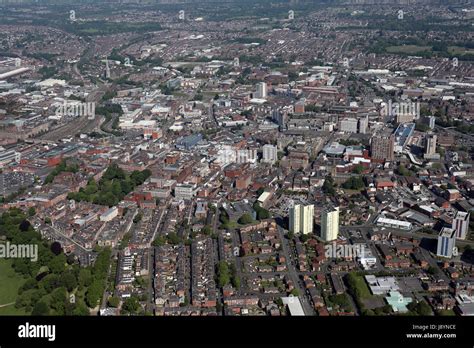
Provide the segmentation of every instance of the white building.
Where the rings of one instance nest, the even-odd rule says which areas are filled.
[[[13,162],[19,163],[21,159],[21,153],[17,152],[13,150],[10,150],[6,151],[0,152],[0,168],[3,168],[4,166]]]
[[[179,200],[190,200],[193,198],[195,189],[193,185],[185,184],[180,184],[175,187],[175,198]]]
[[[351,133],[357,133],[358,131],[358,120],[355,118],[348,118],[340,121],[340,131]]]
[[[394,277],[377,277],[373,275],[365,275],[365,279],[373,295],[381,295],[386,294],[392,291],[396,291],[400,289],[398,283]]]
[[[392,228],[406,230],[410,230],[413,228],[412,223],[405,221],[386,218],[383,216],[381,216],[377,218],[376,223],[379,227],[380,226]]]
[[[267,97],[267,84],[264,82],[258,82],[256,86],[256,92],[254,98],[259,99],[266,99]]]
[[[464,212],[458,211],[455,217],[452,222],[452,229],[456,231],[456,238],[462,240],[466,239],[468,229],[469,229],[470,214],[466,212]]]
[[[297,204],[293,206],[295,207],[290,208],[289,217],[289,227],[291,232],[296,233],[308,234],[313,232],[313,223],[314,209],[314,205],[309,205],[305,206],[301,204]]]
[[[332,208],[326,209],[321,212],[321,238],[325,241],[330,241],[338,239],[339,225],[339,207]]]
[[[448,258],[452,258],[455,248],[456,235],[456,231],[450,228],[443,227],[438,237],[437,250],[437,256],[442,257]]]
[[[106,222],[110,221],[116,217],[118,216],[118,208],[116,207],[112,207],[105,212],[99,217],[100,221],[102,221]]]
[[[298,297],[294,296],[291,296],[287,297],[281,297],[283,304],[287,305],[291,316],[305,316],[304,310]]]
[[[274,164],[278,159],[277,151],[277,147],[273,145],[269,144],[267,144],[263,146],[263,157],[262,161],[266,163],[269,163]]]

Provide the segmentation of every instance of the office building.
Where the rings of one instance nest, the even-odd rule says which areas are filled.
[[[448,258],[451,258],[453,255],[453,250],[455,246],[456,235],[456,231],[450,228],[443,227],[438,237],[437,250],[437,256]]]
[[[467,233],[469,229],[470,213],[464,212],[458,211],[455,216],[455,217],[452,222],[452,228],[456,233],[456,239],[458,239],[465,240],[467,236]]]
[[[289,227],[291,232],[296,233],[308,234],[313,232],[313,223],[314,209],[314,205],[307,205],[297,204],[290,208],[289,217]]]
[[[329,241],[336,240],[338,236],[339,228],[339,206],[334,208],[330,208],[326,209],[321,212],[321,238],[325,241]]]

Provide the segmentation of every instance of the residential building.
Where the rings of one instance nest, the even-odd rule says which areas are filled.
[[[394,161],[394,146],[395,138],[393,134],[389,136],[376,136],[372,138],[371,149],[371,155],[374,160],[387,161]]]
[[[456,232],[456,231],[450,228],[443,227],[438,237],[437,252],[437,256],[448,258],[451,258],[453,255],[453,250],[455,246]]]
[[[466,239],[468,230],[469,230],[470,213],[458,211],[455,216],[452,222],[452,229],[455,230],[456,234],[456,239],[460,239],[462,240]]]
[[[425,150],[424,157],[430,159],[428,158],[432,158],[437,155],[436,154],[437,136],[434,134],[430,134],[426,136],[425,141]]]
[[[258,84],[257,82],[256,89],[255,98],[262,99],[268,98],[267,97],[267,84],[264,82],[259,82]]]
[[[277,151],[277,147],[273,145],[269,144],[267,144],[263,146],[263,157],[262,161],[266,163],[270,163],[273,164],[278,160]]]
[[[314,205],[309,205],[295,204],[290,210],[289,219],[289,223],[290,231],[294,233],[298,233],[307,234],[313,232],[313,225]]]
[[[334,208],[330,208],[326,209],[321,212],[321,238],[325,241],[331,241],[337,239],[339,230],[339,206]]]

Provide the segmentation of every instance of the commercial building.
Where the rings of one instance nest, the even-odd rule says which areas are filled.
[[[373,295],[381,295],[386,294],[392,291],[396,291],[400,289],[395,277],[377,277],[374,275],[365,275],[365,279]]]
[[[456,231],[450,228],[443,227],[438,237],[437,252],[437,256],[448,258],[451,258],[453,255],[453,250],[455,246],[456,235]]]
[[[452,228],[456,233],[456,239],[460,239],[462,240],[466,239],[468,230],[469,228],[470,214],[466,212],[464,212],[458,211],[455,216],[455,217],[452,222]]]
[[[202,134],[198,133],[197,134],[193,134],[182,138],[176,141],[176,147],[181,150],[190,150],[196,146],[203,139]]]
[[[405,221],[386,218],[382,216],[381,216],[377,218],[376,223],[379,226],[387,227],[392,228],[406,230],[411,230],[413,226],[412,227],[412,223]]]
[[[411,138],[415,129],[415,123],[401,123],[397,128],[394,134],[395,138],[395,142],[394,147],[395,152],[399,153],[403,152],[404,149],[407,144]]]
[[[177,199],[190,200],[194,197],[195,188],[193,185],[185,184],[180,184],[182,185],[177,185],[175,188],[175,198]]]
[[[13,150],[10,150],[6,151],[0,152],[0,168],[3,168],[4,166],[13,162],[19,163],[21,159],[21,153],[17,152]]]
[[[334,208],[330,208],[326,209],[321,212],[321,238],[325,241],[331,241],[337,239],[339,230],[339,206]]]
[[[308,234],[313,232],[313,225],[314,205],[307,205],[297,204],[290,208],[289,217],[289,227],[291,232],[296,233]]]
[[[358,131],[358,120],[355,118],[348,118],[340,121],[340,131],[351,133],[357,133]]]

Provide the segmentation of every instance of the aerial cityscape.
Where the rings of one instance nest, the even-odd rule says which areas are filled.
[[[423,0],[233,0],[218,2],[199,0],[75,0],[0,0],[0,316],[474,316],[474,1]]]

